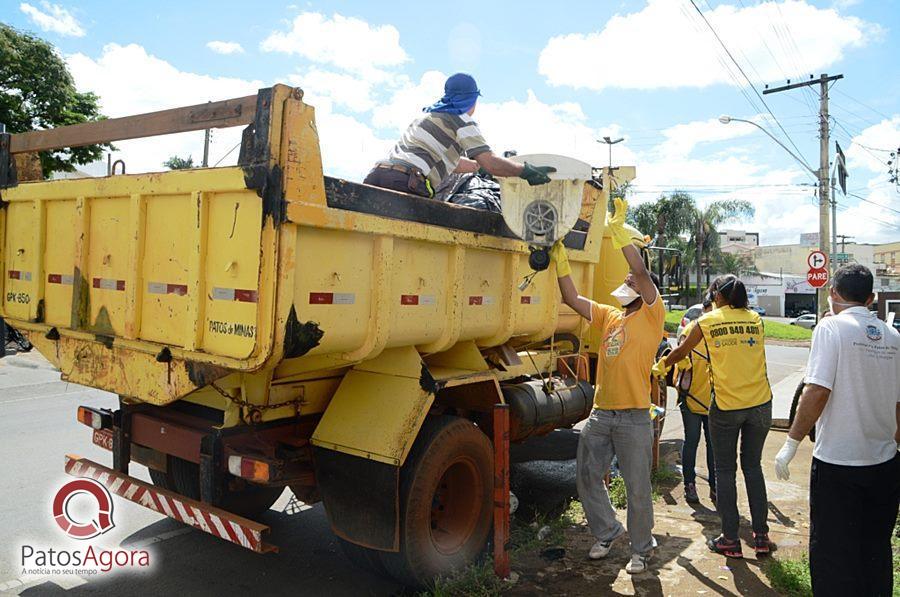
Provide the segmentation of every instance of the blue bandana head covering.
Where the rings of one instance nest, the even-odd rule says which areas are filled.
[[[444,96],[434,104],[423,109],[426,112],[441,112],[459,115],[469,111],[474,105],[481,94],[473,77],[465,73],[456,73],[448,78],[444,87]]]

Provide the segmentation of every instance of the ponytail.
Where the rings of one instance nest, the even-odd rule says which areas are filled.
[[[731,307],[738,309],[747,309],[749,302],[746,289],[742,281],[732,274],[717,277],[711,286],[713,292],[721,295]]]

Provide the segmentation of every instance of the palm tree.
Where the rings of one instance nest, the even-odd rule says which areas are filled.
[[[738,220],[753,217],[756,208],[748,201],[740,200],[722,200],[709,203],[703,208],[694,209],[692,231],[696,254],[695,262],[697,277],[697,291],[698,303],[702,298],[701,281],[704,258],[709,265],[710,254],[718,247],[718,234],[717,229],[721,224],[733,220]]]
[[[662,195],[654,202],[641,204],[629,212],[629,222],[643,233],[654,233],[654,245],[667,248],[669,239],[675,239],[689,230],[693,220],[693,214],[696,208],[693,198],[687,193],[677,191],[669,195]],[[661,284],[665,285],[665,280],[660,279]]]
[[[719,273],[731,273],[739,277],[750,275],[754,275],[759,273],[752,258],[747,253],[724,253],[720,252],[716,260],[716,268]]]

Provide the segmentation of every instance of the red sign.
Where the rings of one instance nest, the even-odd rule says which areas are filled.
[[[807,274],[807,280],[810,285],[815,288],[820,288],[825,286],[828,281],[828,271],[823,268],[811,268]]]

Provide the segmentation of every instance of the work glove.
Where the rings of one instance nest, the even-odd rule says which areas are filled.
[[[692,362],[689,357],[685,357],[685,358],[678,362],[675,366],[681,371],[689,371],[692,367]]]
[[[671,368],[671,367],[666,364],[665,358],[661,358],[652,366],[651,371],[652,375],[656,377],[665,377]]]
[[[552,181],[548,175],[550,173],[556,172],[556,168],[547,166],[533,166],[526,162],[523,166],[522,172],[520,173],[519,177],[527,181],[532,186],[540,185]]]
[[[789,464],[794,457],[798,446],[800,442],[788,437],[783,446],[775,458],[775,469],[777,478],[781,480],[788,480],[790,477]]]
[[[557,277],[560,278],[567,276],[571,274],[571,268],[568,260],[567,253],[561,239],[559,240],[550,249],[549,254],[552,262],[556,264]]]
[[[612,243],[615,248],[619,249],[633,243],[633,234],[626,228],[625,221],[627,213],[628,205],[624,199],[617,198],[613,200],[615,208],[612,217],[607,213],[606,225],[606,229],[612,239]]]

